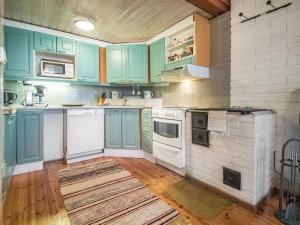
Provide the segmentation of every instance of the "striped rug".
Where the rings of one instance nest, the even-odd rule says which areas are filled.
[[[100,224],[129,225],[153,224],[190,225],[191,223],[183,217],[175,210],[156,196],[137,179],[111,159],[107,159],[100,162],[93,163],[71,167],[58,172],[60,188],[69,218],[72,225],[89,225]]]

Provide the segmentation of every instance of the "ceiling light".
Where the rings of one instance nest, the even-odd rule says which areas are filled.
[[[80,29],[88,31],[92,30],[96,27],[95,26],[92,22],[87,19],[79,19],[74,22],[76,26]]]

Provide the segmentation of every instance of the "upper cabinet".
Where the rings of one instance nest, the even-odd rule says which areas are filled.
[[[96,45],[85,43],[80,43],[82,42],[78,43],[77,51],[76,70],[77,80],[85,82],[99,82],[99,71],[100,73],[99,66],[99,47]]]
[[[148,53],[147,49],[148,49],[146,44],[137,44],[135,45],[120,45],[108,46],[106,51],[107,75],[107,82],[112,83],[148,83]]]
[[[38,32],[34,32],[34,49],[36,50],[50,52],[69,55],[74,55],[76,54],[76,50],[77,42],[74,40],[68,38],[60,37],[43,33]]]
[[[126,46],[108,46],[106,50],[106,67],[107,69],[106,74],[106,78],[107,82],[112,83],[119,83],[117,82],[125,81],[127,76],[128,47]]]
[[[71,55],[75,55],[76,51],[76,41],[68,38],[58,37],[57,38],[57,52],[59,53]]]
[[[34,34],[34,49],[37,50],[43,51],[56,52],[56,46],[57,48],[56,40],[56,36],[42,33],[36,32]]]
[[[33,32],[31,31],[10,27],[4,26],[4,46],[6,51],[7,57],[7,62],[5,65],[4,74],[5,78],[33,78]]]
[[[151,82],[160,82],[160,78],[159,77],[161,74],[162,70],[166,69],[165,68],[165,38],[162,38],[154,42],[150,45],[150,66]]]
[[[128,81],[136,82],[141,83],[147,83],[148,81],[148,48],[146,44],[138,44],[136,45],[132,45],[128,47],[128,60],[129,72],[127,78]]]

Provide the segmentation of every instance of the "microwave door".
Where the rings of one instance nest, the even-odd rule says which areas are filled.
[[[63,76],[65,73],[65,65],[63,64],[55,63],[45,62],[43,65],[43,69],[44,73],[48,74],[59,75]]]

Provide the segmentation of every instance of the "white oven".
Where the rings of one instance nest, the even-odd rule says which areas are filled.
[[[40,63],[40,68],[41,72],[39,75],[39,76],[46,77],[51,77],[67,79],[74,79],[74,64],[72,63],[62,62],[58,61],[48,60],[42,59]]]
[[[169,165],[172,167],[166,167],[168,168],[178,173],[177,169],[173,170],[175,168],[183,169],[185,166],[185,110],[183,109],[158,108],[152,110],[153,124],[153,155],[157,160],[156,162],[160,164],[163,162],[163,166]]]

